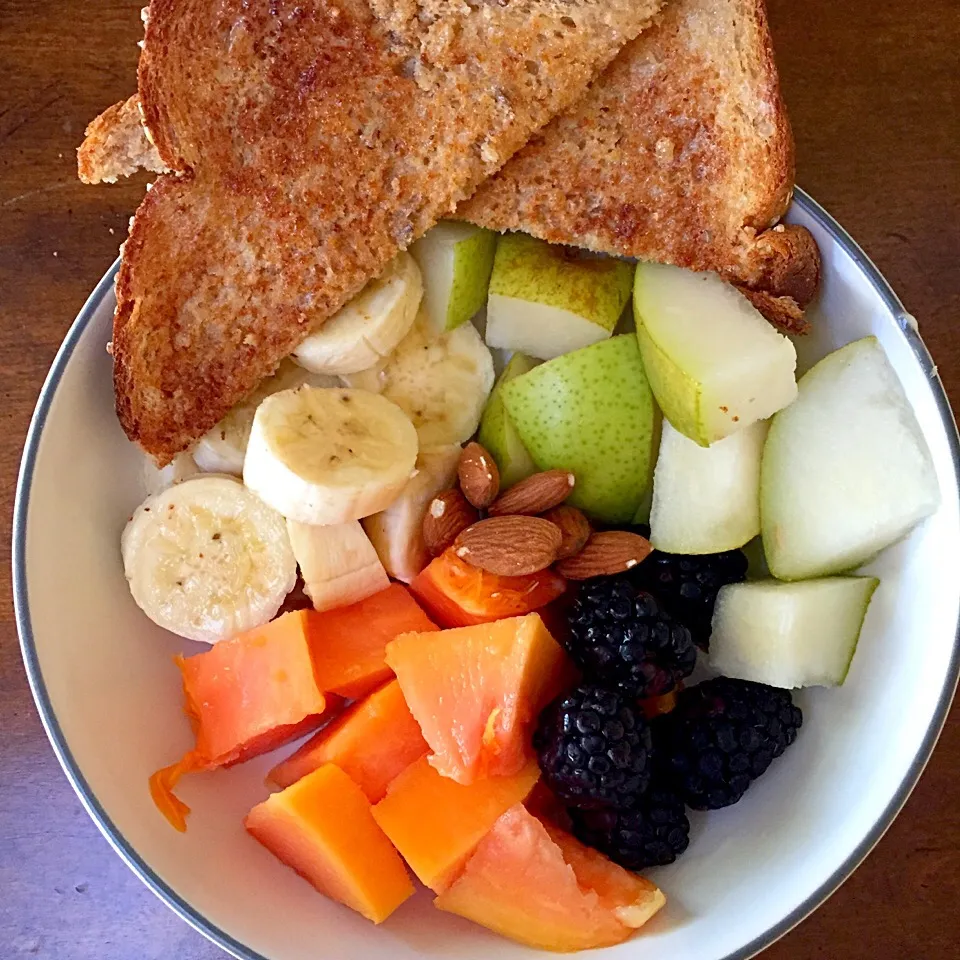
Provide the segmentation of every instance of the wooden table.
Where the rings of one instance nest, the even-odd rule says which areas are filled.
[[[771,18],[798,146],[799,181],[853,233],[915,314],[950,394],[960,400],[960,342],[953,324],[960,322],[960,103],[960,7],[955,0],[932,0],[916,6],[890,0],[771,0]],[[0,455],[2,550],[8,556],[10,510],[21,446],[39,387],[62,337],[91,289],[112,260],[143,190],[143,179],[111,187],[85,188],[76,180],[74,152],[87,120],[134,89],[140,0],[95,0],[83,5],[65,0],[0,0]],[[223,955],[156,900],[114,854],[86,816],[54,759],[33,706],[19,659],[8,581],[3,578],[0,620],[0,957],[55,960],[205,960]],[[960,717],[955,709],[931,764],[904,812],[866,863],[825,906],[764,955],[772,960],[885,960],[957,957],[960,947]]]

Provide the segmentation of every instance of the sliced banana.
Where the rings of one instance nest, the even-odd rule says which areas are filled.
[[[134,599],[151,620],[170,631],[190,639],[214,643],[270,621],[296,583],[296,563],[283,518],[233,477],[203,475],[190,478],[146,500],[136,511],[122,534],[121,549],[125,572]]]
[[[384,371],[389,361],[389,357],[384,357],[379,359],[377,363],[367,369],[353,374],[342,375],[338,378],[342,385],[349,388],[365,390],[372,393],[382,393],[385,383]]]
[[[423,292],[420,270],[410,254],[401,251],[379,277],[369,282],[358,295],[305,339],[293,353],[294,359],[309,370],[323,374],[347,375],[366,370],[390,353],[410,330],[416,316]]]
[[[213,428],[199,440],[193,452],[197,467],[205,472],[234,474],[238,476],[242,473],[244,457],[255,412],[262,400],[278,391],[292,389],[307,383],[314,386],[333,386],[337,384],[336,378],[318,376],[286,358],[281,362],[273,376],[266,378],[248,398],[236,406]]]
[[[475,433],[494,382],[494,370],[491,353],[471,323],[467,323],[435,339],[431,338],[423,318],[419,318],[407,336],[398,346],[380,376],[383,384],[382,395],[397,404],[409,417],[417,429],[422,447],[431,447],[465,442]]]
[[[267,397],[256,410],[242,475],[247,486],[285,517],[308,524],[327,525],[356,520],[386,508],[400,494],[414,470],[418,449],[417,433],[409,419],[398,406],[383,397],[360,390],[303,387]]]
[[[372,544],[358,521],[324,526],[310,525],[288,520],[287,525],[290,542],[304,581],[304,591],[319,612],[355,603],[389,587],[389,578]]]
[[[175,456],[171,462],[159,469],[149,457],[144,456],[143,467],[143,477],[144,487],[148,495],[154,495],[200,472],[199,468],[193,458],[191,451],[187,451]]]
[[[430,503],[437,494],[455,485],[458,465],[462,448],[456,444],[423,449],[419,453],[416,464],[416,472],[397,499],[385,510],[364,519],[362,524],[388,575],[409,584],[431,560],[423,539],[422,528],[424,515]]]

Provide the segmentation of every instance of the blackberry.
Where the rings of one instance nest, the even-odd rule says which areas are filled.
[[[639,711],[619,692],[592,685],[582,685],[553,701],[541,713],[533,741],[545,783],[564,802],[577,807],[624,809],[634,805],[648,785],[650,774],[651,730]]]
[[[600,810],[570,810],[574,833],[581,841],[605,854],[613,861],[630,870],[673,863],[688,847],[690,826],[683,802],[672,790],[652,785],[635,809],[624,811]]]
[[[634,571],[638,583],[655,594],[671,614],[689,628],[696,644],[704,649],[708,649],[712,616],[718,592],[723,585],[744,581],[749,561],[741,550],[732,550],[721,553],[695,556],[690,556],[654,551]]]
[[[695,809],[716,809],[737,803],[748,788],[795,739],[802,722],[802,712],[794,705],[789,691],[750,681],[719,677],[680,692],[675,710],[656,722],[655,729],[656,750],[664,772],[687,805]]]
[[[696,662],[697,652],[689,630],[666,612],[652,594],[638,587],[630,573],[610,577],[602,577],[586,582],[571,606],[568,616],[570,631],[564,641],[569,653],[590,680],[618,689],[633,698],[645,698],[667,693],[692,672]]]

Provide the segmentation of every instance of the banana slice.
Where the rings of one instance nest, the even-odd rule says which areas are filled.
[[[386,508],[398,496],[413,473],[418,450],[417,432],[401,408],[383,397],[360,390],[304,387],[278,393],[265,399],[256,411],[242,474],[246,485],[285,517],[308,524],[327,525],[356,520]]]
[[[353,374],[343,375],[339,377],[340,384],[348,388],[365,390],[372,393],[382,393],[385,383],[384,371],[389,361],[389,357],[384,357],[379,359],[377,363],[365,370]]]
[[[199,468],[192,456],[192,451],[187,451],[177,455],[169,464],[159,469],[149,457],[144,456],[143,471],[143,481],[147,495],[153,495],[159,493],[173,485],[199,473]]]
[[[424,543],[422,531],[423,519],[429,504],[437,494],[454,486],[461,452],[460,444],[421,449],[416,462],[416,474],[408,483],[398,498],[385,510],[364,519],[361,523],[388,574],[393,578],[409,583],[419,574],[431,559]]]
[[[194,459],[199,469],[206,472],[241,475],[245,453],[255,412],[262,400],[278,391],[292,389],[307,383],[314,386],[333,386],[337,384],[336,378],[318,376],[286,358],[281,363],[273,376],[266,378],[246,400],[237,405],[213,428],[198,441],[193,452]]]
[[[410,254],[401,251],[379,277],[369,282],[358,295],[300,344],[293,354],[294,359],[308,370],[323,374],[347,375],[366,370],[390,353],[410,330],[416,316],[423,292],[420,270]]]
[[[187,638],[213,644],[271,620],[296,582],[296,564],[283,518],[232,477],[204,475],[188,479],[145,501],[136,511],[122,534],[121,549],[125,572],[134,599],[150,619],[166,629]]]
[[[372,544],[357,520],[326,526],[309,525],[288,519],[287,526],[290,542],[304,581],[304,590],[316,610],[323,611],[355,603],[389,587],[389,578]]]
[[[382,395],[397,404],[410,418],[418,432],[421,446],[430,447],[466,442],[475,432],[494,382],[494,370],[491,353],[471,323],[467,323],[436,339],[430,337],[426,323],[421,317],[398,347],[380,375],[383,384]]]

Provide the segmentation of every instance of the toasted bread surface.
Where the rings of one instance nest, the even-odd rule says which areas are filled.
[[[83,182],[93,184],[104,182],[112,183],[121,177],[130,176],[140,168],[159,173],[166,169],[157,152],[146,136],[140,117],[138,96],[135,95],[108,108],[87,126],[84,141],[78,149],[78,175]]]
[[[289,353],[315,325],[335,312],[395,255],[469,194],[558,112],[570,106],[624,45],[648,24],[660,0],[510,0],[506,3],[453,3],[446,0],[305,0],[252,4],[238,0],[152,0],[137,80],[144,121],[164,165],[176,173],[160,177],[135,215],[118,278],[113,346],[117,410],[126,433],[163,464],[216,423]]]
[[[521,230],[550,241],[718,272],[732,280],[806,303],[813,291],[804,297],[784,284],[786,273],[808,286],[820,268],[815,244],[809,234],[789,246],[782,238],[759,249],[754,238],[777,221],[789,205],[794,181],[794,144],[780,90],[763,0],[676,0],[666,6],[656,25],[624,48],[586,97],[572,110],[554,120],[458,209],[458,217],[498,230]]]

